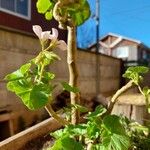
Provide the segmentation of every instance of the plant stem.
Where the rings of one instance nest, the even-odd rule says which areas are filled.
[[[75,1],[76,0],[67,1],[69,0],[65,0],[63,1],[58,1],[55,5],[53,11],[53,15],[55,19],[59,22],[59,27],[65,29],[66,29],[67,26],[68,34],[68,45],[67,56],[67,60],[69,72],[69,85],[73,87],[77,87],[77,80],[78,76],[76,64],[76,45],[76,29],[75,25],[71,19],[67,12],[62,16],[60,13],[60,7],[61,9],[64,5],[65,6],[70,3],[74,3]],[[71,123],[73,124],[77,124],[79,121],[79,111],[74,108],[73,107],[72,114]],[[71,102],[72,105],[77,104],[79,104],[79,93],[76,93],[70,92]]]
[[[76,44],[76,27],[73,25],[67,27],[68,31],[68,43],[67,60],[69,72],[69,85],[73,87],[77,87],[77,83],[78,75],[76,64],[76,49],[77,51]],[[71,120],[72,124],[77,124],[79,121],[79,113],[77,109],[73,108],[72,112],[72,116]],[[76,93],[70,92],[71,102],[72,105],[79,104],[79,93]]]
[[[112,111],[116,102],[118,101],[118,97],[130,88],[132,87],[133,83],[133,81],[129,81],[128,83],[116,92],[112,98],[108,107],[107,111],[103,116],[110,114],[111,114]]]
[[[47,112],[48,112],[51,117],[52,117],[64,126],[67,125],[69,125],[69,122],[62,118],[58,115],[57,114],[52,108],[53,107],[49,104],[50,105],[46,105],[45,108]]]
[[[141,94],[144,96],[146,105],[147,111],[148,113],[149,106],[149,102],[148,95],[145,95],[145,94],[142,90],[139,84],[138,87],[138,88]]]
[[[92,150],[93,145],[90,141],[90,143],[88,143],[87,148],[87,150]]]
[[[39,81],[38,82],[40,83],[42,79],[44,68],[44,64],[42,64],[41,67],[40,76],[39,77]]]

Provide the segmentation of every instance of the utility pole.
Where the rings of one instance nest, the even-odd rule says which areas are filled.
[[[100,92],[100,57],[99,52],[100,54],[99,50],[100,46],[99,42],[100,32],[99,34],[100,30],[100,26],[99,28],[100,22],[100,0],[96,0],[96,96],[97,94],[97,97]]]

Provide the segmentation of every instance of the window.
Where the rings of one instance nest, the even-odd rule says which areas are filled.
[[[125,46],[121,47],[116,48],[115,54],[113,54],[119,58],[128,58],[129,54],[129,47]]]
[[[5,12],[8,13],[13,14],[11,15],[16,15],[16,16],[24,18],[30,20],[31,10],[31,0],[0,0],[0,10]]]

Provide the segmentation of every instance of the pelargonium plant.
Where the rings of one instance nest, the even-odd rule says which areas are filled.
[[[131,150],[138,150],[139,146],[135,140],[139,140],[133,137],[139,129],[135,128],[135,126],[131,126],[130,122],[126,119],[115,115],[111,115],[114,106],[118,100],[119,96],[134,85],[138,86],[139,90],[145,97],[147,109],[149,106],[149,96],[150,92],[149,88],[142,89],[140,85],[142,78],[141,74],[145,73],[150,70],[146,67],[130,67],[123,76],[131,80],[126,85],[116,92],[110,101],[107,108],[103,108],[102,106],[98,106],[94,112],[90,112],[85,115],[86,123],[79,123],[80,118],[79,111],[86,112],[86,107],[80,106],[79,91],[77,84],[78,75],[76,63],[76,55],[77,50],[76,43],[76,26],[83,24],[90,16],[90,8],[87,0],[37,0],[37,6],[38,12],[44,14],[47,20],[49,20],[53,18],[58,21],[60,28],[68,30],[68,41],[67,46],[64,41],[58,39],[58,31],[53,28],[52,33],[49,31],[42,31],[41,27],[37,25],[33,26],[33,30],[38,37],[41,45],[41,50],[38,55],[27,63],[23,65],[16,71],[6,76],[4,80],[7,80],[7,88],[21,98],[22,102],[30,109],[33,110],[45,107],[45,108],[51,116],[64,126],[64,128],[53,133],[51,135],[56,138],[55,144],[49,149],[52,150],[72,150],[70,149],[79,150]],[[53,95],[56,86],[52,82],[56,75],[50,71],[47,71],[46,67],[50,65],[55,61],[60,60],[60,57],[53,51],[57,49],[64,50],[67,50],[67,60],[69,71],[69,84],[65,82],[60,82],[64,89],[70,92],[71,106],[71,120],[60,116],[53,110],[52,104],[54,100]],[[141,127],[145,128],[147,132],[146,134],[140,131],[141,136],[140,143],[142,138],[146,140],[149,138],[149,129],[138,124],[137,127]]]

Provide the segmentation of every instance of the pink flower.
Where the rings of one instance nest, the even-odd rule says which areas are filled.
[[[54,28],[52,28],[52,35],[51,33],[50,35],[51,32],[49,31],[42,31],[42,28],[38,25],[34,25],[33,28],[34,33],[38,36],[39,39],[43,42],[49,39],[55,44],[55,48],[57,48],[63,50],[67,50],[67,43],[66,45],[65,41],[56,39],[58,38],[58,30]]]
[[[43,32],[41,27],[38,25],[34,25],[33,28],[34,33],[36,34],[41,41],[45,41],[49,39],[50,33],[50,31],[45,31]]]
[[[65,41],[61,40],[58,40],[58,30],[54,28],[52,28],[52,34],[50,34],[49,38],[50,40],[55,41],[56,47],[57,48],[63,50],[67,50],[67,43],[66,45]]]

